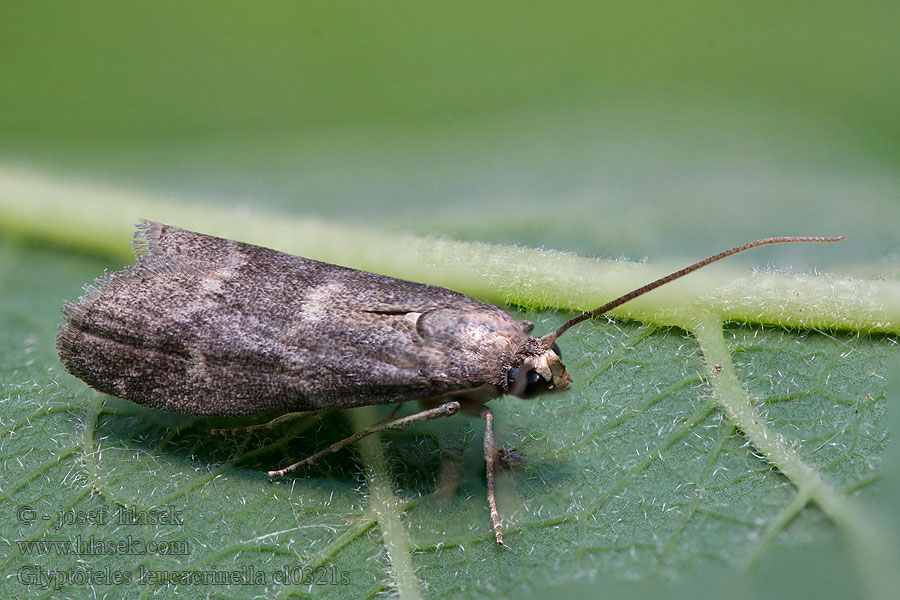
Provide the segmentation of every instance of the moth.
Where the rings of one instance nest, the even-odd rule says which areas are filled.
[[[401,418],[389,417],[288,467],[268,472],[281,477],[381,429],[397,429],[462,411],[483,417],[488,505],[497,544],[504,545],[493,485],[498,458],[493,429],[493,413],[486,403],[506,393],[525,399],[568,389],[572,380],[562,361],[557,339],[575,324],[603,314],[628,301],[717,260],[762,245],[787,242],[829,242],[844,239],[827,237],[784,237],[759,240],[720,253],[657,280],[572,319],[544,337],[531,336],[534,324],[512,318],[504,309],[441,287],[406,281],[293,256],[270,249],[193,232],[146,220],[137,225],[132,242],[137,264],[98,278],[78,301],[65,303],[57,340],[59,356],[67,371],[97,390],[161,410],[192,415],[236,415],[277,414],[420,401],[424,410]]]

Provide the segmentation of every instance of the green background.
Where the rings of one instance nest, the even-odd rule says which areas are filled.
[[[697,254],[759,234],[838,232],[853,236],[841,256],[877,259],[892,251],[900,147],[897,8],[894,3],[653,3],[644,7],[613,3],[346,3],[316,2],[244,5],[240,3],[36,3],[9,3],[1,28],[4,93],[0,95],[0,142],[8,159],[170,191],[190,201],[194,192],[216,203],[240,203],[472,239],[547,246],[591,255],[641,257],[682,250]],[[781,256],[817,254],[805,248],[779,250]]]
[[[80,285],[126,259],[92,254],[94,246],[51,220],[20,226],[30,198],[22,181],[77,182],[141,197],[156,197],[241,223],[262,216],[319,218],[338,228],[364,225],[388,238],[399,232],[553,248],[589,256],[665,259],[696,257],[753,238],[779,234],[848,235],[841,247],[785,246],[734,259],[736,264],[827,270],[896,280],[900,198],[900,10],[896,3],[562,3],[453,3],[3,2],[0,23],[0,270],[2,274],[2,454],[0,559],[8,573],[27,563],[12,542],[35,534],[14,521],[16,506],[91,508],[102,502],[127,501],[146,508],[165,497],[188,511],[196,562],[146,561],[154,567],[233,565],[236,560],[299,560],[349,536],[331,563],[351,570],[354,587],[298,588],[297,596],[390,594],[396,571],[376,525],[352,537],[371,493],[351,452],[294,484],[271,485],[259,469],[338,437],[307,423],[317,434],[234,464],[233,447],[207,436],[209,424],[164,415],[112,399],[99,409],[96,397],[60,369],[52,344],[59,304],[78,295]],[[640,454],[706,399],[692,342],[679,330],[660,330],[645,338],[639,323],[621,323],[609,330],[587,329],[566,349],[586,387],[557,404],[498,403],[498,430],[534,458],[506,487],[506,517],[521,509],[540,523],[517,544],[514,558],[498,555],[488,540],[477,423],[443,424],[390,439],[388,461],[412,545],[415,588],[425,596],[537,594],[548,588],[604,594],[715,593],[723,586],[753,596],[815,591],[842,598],[862,588],[877,597],[879,584],[853,565],[844,534],[812,505],[762,547],[760,560],[747,567],[754,543],[789,502],[790,483],[751,456],[738,433],[691,444],[679,436],[669,462],[710,461],[700,472],[633,470],[643,481],[592,518],[570,521],[562,516],[573,506],[597,501],[631,453]],[[896,531],[896,477],[879,476],[885,448],[887,382],[896,367],[896,338],[761,330],[736,325],[732,345],[740,377],[754,398],[802,396],[763,410],[778,430],[809,442],[809,457],[840,490],[887,511],[885,530]],[[707,508],[699,522],[646,516],[646,506],[692,505],[672,491],[721,467],[746,473],[746,479],[713,490],[725,516]],[[661,393],[660,412],[616,425],[587,452],[588,423],[599,426]],[[437,507],[435,478],[447,456],[462,463],[460,490]],[[605,359],[633,340],[642,374],[616,373]],[[242,588],[182,586],[185,597],[245,597]],[[246,540],[305,525],[312,529],[266,538],[260,551]],[[124,249],[130,232],[112,228],[102,234]],[[185,537],[153,527],[134,531],[137,537]],[[5,579],[12,595],[46,593]],[[547,311],[536,318],[546,329],[566,316]],[[132,556],[87,562],[136,567]],[[237,455],[261,445],[254,437]],[[811,355],[832,365],[818,370]]]

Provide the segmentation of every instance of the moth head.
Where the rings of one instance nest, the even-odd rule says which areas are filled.
[[[571,382],[571,378],[561,360],[561,350],[555,342],[546,345],[535,339],[531,338],[536,344],[528,354],[520,353],[518,358],[506,372],[508,393],[524,399],[529,399],[550,391],[559,391],[567,389]]]

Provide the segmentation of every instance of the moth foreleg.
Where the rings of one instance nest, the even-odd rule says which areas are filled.
[[[501,524],[496,502],[495,491],[495,467],[497,456],[493,427],[493,412],[486,406],[482,406],[480,413],[481,417],[485,419],[484,452],[486,464],[487,494],[490,513],[496,540],[498,545],[503,546],[504,544]]]
[[[321,451],[282,469],[269,471],[268,476],[273,477],[282,476],[293,471],[316,462],[326,455],[339,450],[367,436],[382,430],[393,429],[400,429],[429,420],[439,418],[451,416],[457,413],[460,408],[460,403],[456,401],[451,401],[434,408],[422,411],[396,420],[391,416],[381,420],[366,428],[348,437],[333,444]]]

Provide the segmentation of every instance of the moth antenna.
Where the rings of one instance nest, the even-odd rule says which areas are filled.
[[[738,246],[711,256],[636,289],[601,306],[571,319],[565,323],[554,332],[541,338],[541,342],[548,346],[557,339],[571,327],[583,321],[600,316],[613,309],[648,292],[719,260],[751,249],[770,244],[801,242],[838,242],[844,240],[847,236],[829,237],[786,236],[761,239]]]

